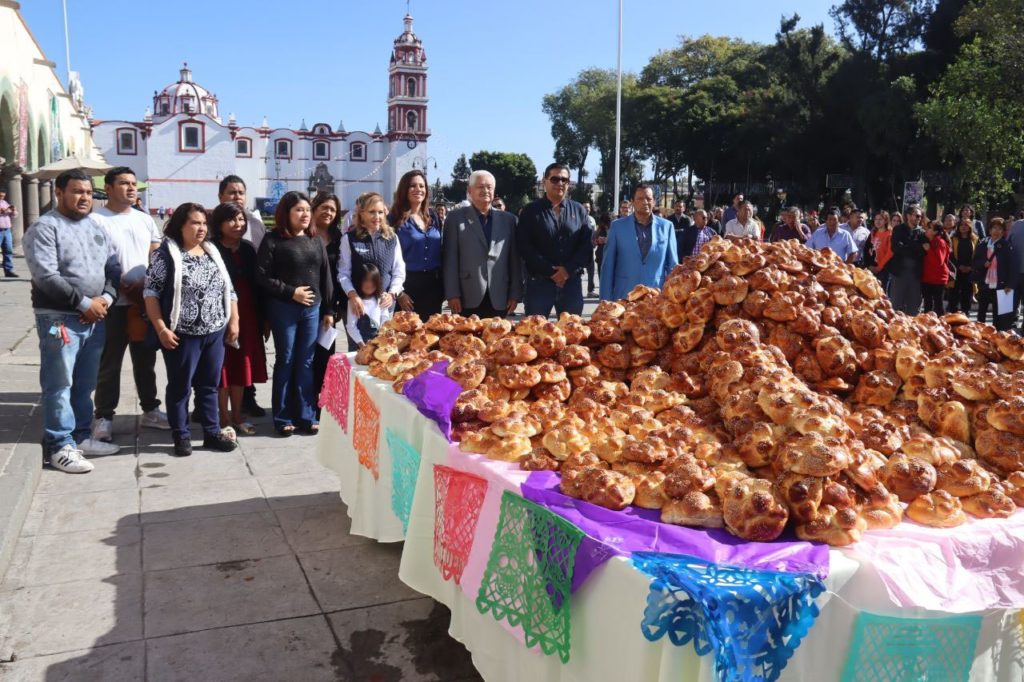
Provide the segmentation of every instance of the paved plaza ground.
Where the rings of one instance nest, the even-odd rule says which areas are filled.
[[[81,476],[43,469],[21,533],[10,539],[11,561],[0,588],[0,681],[103,680],[343,680],[383,682],[479,680],[465,649],[446,634],[450,615],[444,607],[404,586],[397,578],[401,544],[380,544],[352,535],[335,474],[316,465],[314,437],[274,438],[269,419],[257,420],[261,435],[241,438],[242,448],[228,454],[196,450],[192,458],[172,458],[170,433],[136,428],[140,411],[127,357],[114,437],[122,449],[119,455],[94,459],[96,470]],[[0,280],[0,473],[0,497],[9,473],[39,465],[38,355],[27,280]],[[260,387],[259,403],[270,405],[269,384]],[[17,270],[27,275],[23,259],[16,260]],[[161,362],[158,385],[164,386]]]

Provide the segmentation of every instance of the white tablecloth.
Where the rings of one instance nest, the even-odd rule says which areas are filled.
[[[390,428],[420,451],[422,457],[399,574],[404,583],[446,605],[452,612],[450,634],[467,647],[481,676],[490,681],[556,682],[613,680],[673,682],[716,679],[712,656],[698,657],[691,646],[675,646],[665,639],[652,643],[642,636],[640,626],[651,580],[623,558],[614,558],[595,570],[571,598],[571,657],[568,664],[523,645],[521,631],[476,610],[475,599],[497,525],[501,494],[505,490],[515,491],[528,474],[510,465],[467,454],[447,442],[435,424],[421,415],[405,398],[394,393],[390,385],[372,378],[361,368],[353,368],[351,385],[360,380],[380,409],[379,480],[358,463],[351,441],[353,410],[349,411],[349,434],[345,435],[325,410],[318,442],[318,460],[339,474],[342,495],[352,519],[352,532],[386,542],[403,540],[402,524],[391,507],[391,465],[384,434]],[[895,607],[872,564],[858,556],[855,548],[830,551],[830,573],[825,582],[829,592],[817,600],[822,612],[779,679],[821,682],[839,679],[846,659],[851,632],[858,609],[882,615],[923,618],[947,615],[938,612]],[[487,478],[489,485],[461,586],[444,581],[433,560],[435,503],[434,464],[448,465]],[[984,615],[969,679],[978,682],[1021,682],[1024,678],[1023,633],[1018,612],[993,611]]]

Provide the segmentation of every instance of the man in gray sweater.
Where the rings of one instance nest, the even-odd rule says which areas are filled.
[[[110,306],[117,300],[121,269],[103,224],[92,214],[92,185],[89,177],[81,169],[62,173],[56,180],[56,207],[38,219],[25,236],[24,246],[26,261],[32,280],[31,295],[40,347],[40,374],[44,456],[48,456],[53,467],[69,473],[87,473],[95,467],[83,455],[110,455],[119,451],[119,446],[90,439],[90,428],[93,409],[92,394],[97,381],[99,363],[105,340],[104,319]]]

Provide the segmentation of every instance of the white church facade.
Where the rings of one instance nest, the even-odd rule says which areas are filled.
[[[224,123],[217,95],[196,83],[187,64],[181,69],[179,80],[154,94],[152,106],[141,121],[108,120],[92,122],[94,140],[109,164],[130,166],[148,186],[144,196],[151,213],[160,207],[171,208],[190,200],[209,206],[216,205],[218,184],[225,175],[238,175],[247,182],[249,207],[269,211],[286,191],[332,191],[340,197],[343,207],[350,210],[361,192],[378,191],[389,201],[401,175],[415,167],[423,168],[428,157],[427,84],[426,55],[421,41],[413,31],[413,17],[405,16],[403,33],[395,40],[390,59],[387,130],[353,131],[321,121],[298,129],[272,128],[265,118],[259,128],[239,125],[231,114]]]

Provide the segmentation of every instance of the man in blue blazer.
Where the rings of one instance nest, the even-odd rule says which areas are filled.
[[[677,247],[673,224],[666,219],[653,215],[655,201],[652,188],[644,184],[638,184],[633,193],[633,215],[615,220],[611,225],[603,259],[600,284],[600,299],[605,300],[625,299],[630,290],[639,284],[660,288],[678,262]]]

